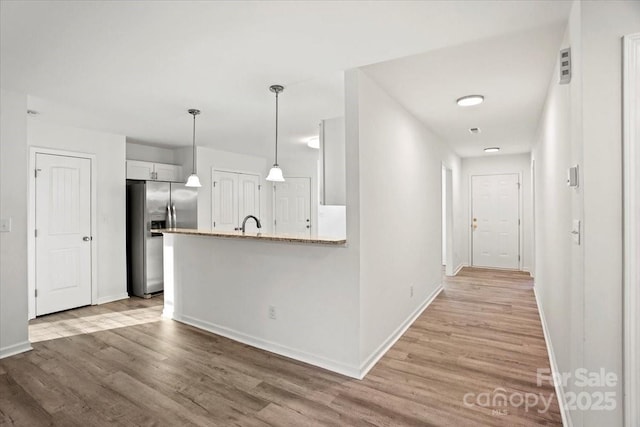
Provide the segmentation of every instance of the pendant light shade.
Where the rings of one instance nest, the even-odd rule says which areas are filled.
[[[201,184],[198,176],[194,173],[189,176],[186,183],[185,184],[186,187],[201,187]]]
[[[275,129],[275,161],[273,166],[270,170],[268,175],[266,178],[267,181],[276,182],[285,182],[282,171],[279,166],[277,161],[278,137],[278,96],[285,88],[281,85],[273,85],[269,88],[271,92],[275,93],[276,101]]]
[[[270,170],[268,175],[266,178],[267,181],[278,182],[285,182],[282,171],[278,165],[274,165]]]
[[[196,173],[196,169],[195,164],[196,160],[195,139],[195,124],[196,116],[200,114],[200,110],[196,109],[189,109],[187,112],[193,116],[193,141],[192,164],[192,174],[188,178],[187,182],[185,184],[186,187],[194,187],[198,188],[202,186]]]

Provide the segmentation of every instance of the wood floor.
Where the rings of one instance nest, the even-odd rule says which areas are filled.
[[[551,384],[536,385],[536,369],[550,368],[530,277],[522,273],[467,268],[445,282],[445,289],[362,381],[355,380],[260,350],[176,322],[159,318],[161,299],[133,299],[47,316],[32,323],[33,351],[0,360],[0,424],[26,426],[61,425],[183,426],[187,425],[292,426],[324,425],[355,426],[473,426],[562,425],[559,410]],[[536,407],[524,408],[521,398],[533,403],[532,396],[552,400],[548,411],[540,400]],[[493,399],[501,392],[511,403]]]

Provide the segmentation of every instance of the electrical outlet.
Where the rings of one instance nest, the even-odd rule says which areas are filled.
[[[409,288],[410,288],[410,297],[413,297],[414,295],[414,287],[412,283]]]
[[[10,217],[8,218],[4,218],[0,219],[0,232],[11,232],[12,224],[12,218]]]
[[[276,315],[276,310],[275,306],[269,306],[268,309],[268,317],[273,320],[276,320],[277,316]]]

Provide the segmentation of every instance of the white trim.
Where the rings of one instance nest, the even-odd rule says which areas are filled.
[[[536,287],[534,285],[533,290],[539,315],[541,322],[552,374],[552,378],[562,378],[559,372],[546,320],[536,291]],[[554,380],[554,385],[562,419],[563,426],[567,427],[571,427],[573,426],[570,415],[566,410],[567,404],[562,383],[563,382]]]
[[[435,299],[443,289],[443,287],[441,283],[418,307],[415,311],[408,316],[405,320],[378,348],[374,350],[364,362],[360,365],[360,375],[357,379],[363,379],[366,375],[386,353],[402,336],[415,321]]]
[[[455,270],[453,274],[453,276],[456,276],[463,268],[469,266],[465,263],[460,263]]]
[[[102,297],[97,298],[97,304],[99,305],[130,298],[129,297],[129,294],[127,292],[116,295]]]
[[[637,259],[640,255],[640,242],[638,238],[640,217],[640,186],[637,182],[640,178],[640,155],[637,118],[640,113],[640,102],[638,98],[640,70],[637,65],[639,60],[637,53],[640,48],[640,33],[623,36],[623,155],[624,247],[624,392],[624,412],[625,426],[630,427],[640,425],[640,410],[637,404],[640,400],[640,318],[640,270]]]
[[[318,356],[250,335],[222,326],[184,315],[178,314],[174,312],[172,318],[175,320],[242,343],[296,360],[300,361],[332,371],[353,378],[360,379],[360,373],[358,367]]]
[[[28,291],[28,318],[32,319],[36,317],[35,308],[36,303],[35,298],[36,273],[35,252],[35,237],[34,233],[35,227],[35,191],[36,179],[34,173],[37,154],[46,154],[89,159],[91,163],[91,235],[93,238],[91,242],[91,304],[97,304],[98,298],[98,276],[97,253],[97,239],[99,238],[97,230],[97,158],[94,154],[46,148],[42,147],[30,146],[29,151],[29,165],[28,172],[29,176],[28,201],[28,251],[27,255],[28,271],[27,283]]]
[[[5,347],[0,349],[0,359],[8,357],[21,353],[32,350],[31,344],[28,340],[22,342]]]

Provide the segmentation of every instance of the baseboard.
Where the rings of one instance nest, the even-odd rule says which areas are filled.
[[[415,321],[439,294],[443,290],[443,286],[440,284],[420,305],[414,312],[410,314],[400,326],[375,350],[371,354],[361,365],[359,379],[363,379],[366,375],[384,355],[397,341]]]
[[[130,298],[129,297],[128,293],[123,293],[118,295],[102,297],[98,298],[97,304],[99,305],[120,300],[126,299]]]
[[[536,290],[535,285],[533,290],[543,330],[544,337],[549,357],[553,378],[561,378],[557,364],[556,359],[546,321]],[[554,385],[560,408],[563,426],[566,427],[572,427],[573,425],[570,416],[566,410],[567,404],[563,386],[560,381],[554,381]]]
[[[178,314],[174,310],[172,318],[175,320],[242,343],[296,360],[353,378],[360,379],[360,372],[357,366],[353,366],[337,361],[325,358],[275,343],[228,328],[188,316]]]
[[[31,344],[28,340],[6,347],[0,348],[0,359],[8,357],[21,353],[32,350]]]
[[[463,268],[468,265],[464,264],[466,263],[460,263],[456,268],[453,274],[453,276],[456,276],[461,270]]]

